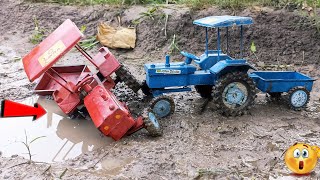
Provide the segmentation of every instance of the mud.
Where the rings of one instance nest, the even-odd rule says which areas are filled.
[[[277,102],[269,101],[264,94],[258,94],[256,105],[249,114],[239,117],[224,117],[216,113],[210,104],[202,114],[197,113],[204,100],[194,91],[185,93],[171,94],[176,103],[176,114],[160,121],[164,131],[163,137],[151,138],[144,129],[117,142],[101,136],[90,121],[66,119],[53,102],[30,94],[36,83],[29,83],[23,69],[22,63],[17,57],[21,57],[32,49],[29,39],[34,28],[33,17],[37,17],[41,26],[49,31],[55,28],[67,18],[71,18],[78,26],[86,25],[88,29],[85,34],[89,36],[95,34],[97,22],[106,21],[117,25],[116,16],[121,15],[122,24],[126,26],[141,16],[138,12],[145,12],[149,7],[134,6],[129,8],[120,8],[105,6],[78,7],[74,6],[61,6],[54,4],[31,4],[24,1],[5,1],[0,1],[0,34],[0,80],[0,98],[22,101],[31,104],[37,101],[50,112],[38,121],[31,122],[31,118],[1,119],[0,130],[2,137],[0,141],[1,160],[0,165],[0,179],[52,179],[61,177],[65,179],[254,179],[280,179],[297,178],[286,169],[283,160],[283,153],[289,146],[298,141],[319,145],[320,91],[320,83],[316,81],[307,110],[299,112],[291,111],[283,101]],[[143,16],[137,27],[138,36],[137,45],[134,50],[111,50],[140,81],[144,79],[143,63],[162,60],[175,33],[179,48],[199,55],[204,49],[204,31],[192,25],[192,20],[209,15],[233,14],[240,15],[248,15],[254,18],[255,24],[246,29],[245,41],[248,52],[249,45],[253,40],[257,47],[257,57],[247,52],[246,57],[259,68],[258,61],[273,64],[292,64],[292,68],[303,72],[315,78],[320,78],[319,64],[319,35],[306,17],[301,17],[299,12],[288,12],[284,10],[275,10],[268,8],[252,8],[236,12],[215,8],[193,11],[185,7],[175,6],[168,6],[157,11],[153,20]],[[146,100],[140,92],[136,95],[122,84],[118,84],[114,92],[120,100],[127,102],[134,116],[138,116],[142,107],[147,106]],[[20,164],[27,161],[28,156],[23,145],[19,142],[25,139],[24,129],[30,139],[41,136],[47,136],[34,142],[31,147],[33,161],[44,161],[44,163]],[[78,54],[73,51],[61,60],[59,64],[69,65],[88,63]],[[313,179],[320,178],[320,165],[307,178]],[[239,41],[231,40],[231,49],[237,49]],[[165,28],[162,13],[170,14]],[[183,58],[175,54],[173,59],[178,60]],[[238,38],[237,32],[232,32],[234,39]],[[98,49],[93,49],[89,53],[96,53]],[[167,37],[163,34],[166,29]]]

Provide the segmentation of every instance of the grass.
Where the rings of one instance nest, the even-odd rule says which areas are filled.
[[[171,43],[168,48],[168,54],[171,55],[178,54],[180,52],[180,48],[178,46],[176,38],[176,36],[174,33]]]
[[[32,143],[41,138],[43,138],[46,136],[40,136],[35,138],[30,141],[28,141],[28,137],[26,131],[25,132],[25,142],[22,141],[21,143],[23,143],[27,150],[28,151],[29,159],[28,163],[31,164],[32,160],[32,156],[30,147]]]
[[[97,36],[90,36],[92,37],[87,37],[79,42],[79,45],[85,50],[89,50],[96,46],[99,42],[96,37]],[[83,26],[81,26],[80,30],[83,34],[84,33],[87,27],[84,24]]]
[[[33,17],[34,23],[35,28],[31,37],[30,38],[30,42],[33,44],[37,44],[41,42],[45,37],[46,36],[45,34],[47,30],[41,27],[40,28],[39,22],[36,17]]]
[[[75,4],[80,5],[86,5],[103,4],[120,5],[124,5],[143,4],[161,4],[165,2],[166,1],[160,0],[29,0],[27,1],[36,2],[43,2],[54,3],[58,3],[66,5],[71,5]]]
[[[84,50],[89,50],[96,46],[99,42],[99,40],[98,42],[95,36],[90,36],[92,37],[89,37],[85,39],[80,41],[79,44]]]
[[[310,7],[313,9],[320,8],[320,0],[27,0],[25,1],[37,2],[41,2],[58,3],[66,5],[74,4],[79,5],[109,4],[112,5],[123,5],[146,4],[169,4],[167,3],[176,4],[184,4],[192,7],[196,9],[202,8],[210,6],[218,6],[222,8],[238,9],[250,6],[258,5],[259,6],[270,6],[280,8],[295,8],[302,9],[306,7]],[[317,29],[320,33],[320,17],[315,13],[310,15],[309,14],[311,22],[314,22],[314,25]],[[36,42],[40,39],[42,39],[44,35],[44,31],[39,28],[39,30],[36,30],[34,35],[31,41]],[[156,8],[150,9],[146,12],[140,15],[146,16],[153,19],[154,14],[157,9]],[[139,19],[133,23],[135,24],[139,24]],[[35,24],[37,22],[35,19]]]
[[[309,5],[316,5],[316,7],[320,7],[320,0],[170,0],[168,2],[176,4],[184,4],[189,5],[195,7],[202,7],[214,5],[219,6],[225,8],[238,8],[255,5],[270,6],[281,7],[285,7],[289,5],[291,6],[301,6],[305,1]],[[72,4],[84,5],[103,4],[121,5],[144,4],[166,4],[167,0],[27,0],[34,2],[40,2],[59,3],[67,5]]]

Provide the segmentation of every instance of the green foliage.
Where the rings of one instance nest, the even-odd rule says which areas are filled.
[[[80,32],[83,33],[84,33],[85,29],[86,31],[87,26],[83,25],[80,27]]]
[[[158,11],[159,7],[155,5],[150,8],[145,12],[143,12],[138,15],[140,15],[139,18],[136,19],[132,21],[133,25],[135,25],[139,24],[145,19],[150,19],[154,21],[156,18],[157,17],[161,18],[159,19],[163,19],[165,18],[165,14]]]
[[[258,61],[259,59],[256,54],[257,50],[254,42],[252,41],[250,48],[250,49],[252,53],[255,57]]]
[[[41,42],[44,38],[45,37],[46,29],[39,26],[39,22],[36,17],[33,18],[34,22],[34,27],[35,25],[34,31],[30,39],[30,42],[33,44],[37,44]]]
[[[90,36],[92,37],[89,37],[85,39],[80,41],[79,44],[84,50],[89,50],[96,46],[99,42],[99,40],[98,42],[95,36]]]
[[[320,7],[320,0],[170,0],[169,3],[186,4],[198,8],[203,7],[215,5],[215,6],[219,6],[223,8],[230,8],[235,9],[253,5],[271,6],[280,7],[294,6],[299,7],[305,2],[309,5],[313,5],[314,4],[318,7]],[[101,4],[127,5],[138,4],[164,4],[168,1],[164,0],[28,0],[34,2],[42,2],[59,3],[67,5],[72,4],[84,5]]]
[[[153,8],[149,8],[148,11],[140,13],[141,16],[143,17],[147,17],[153,20],[154,20],[154,17],[156,12],[158,8],[156,7],[151,7]]]
[[[85,39],[80,41],[79,44],[84,50],[89,50],[91,49],[99,43],[99,40],[98,42],[95,36],[90,36],[92,37],[89,37]],[[87,27],[88,26],[82,25],[80,29],[81,32],[84,33]]]
[[[161,4],[165,2],[166,1],[160,0],[30,0],[28,1],[37,2],[42,2],[57,3],[67,5],[71,5],[75,4],[80,5],[86,5],[103,4],[119,5],[123,5],[142,4]]]
[[[15,62],[21,61],[23,59],[20,57],[14,57],[13,60]]]
[[[28,152],[29,158],[29,162],[27,163],[31,164],[32,160],[32,156],[30,147],[32,143],[36,142],[35,141],[45,137],[47,136],[40,136],[33,139],[32,139],[29,143],[28,138],[26,131],[25,132],[25,142],[20,142],[23,143],[26,148]]]
[[[251,52],[255,53],[256,51],[256,47],[253,41],[251,44],[250,51],[251,49]]]
[[[169,46],[168,54],[171,55],[175,53],[180,52],[180,49],[177,44],[176,39],[176,35],[174,34],[170,45]]]

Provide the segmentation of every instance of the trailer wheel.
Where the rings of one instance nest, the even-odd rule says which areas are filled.
[[[125,66],[121,65],[121,66],[115,73],[119,79],[121,81],[122,81],[131,89],[136,93],[140,88],[140,86],[141,86],[139,82],[128,70]]]
[[[160,125],[155,114],[153,112],[149,111],[145,111],[143,114],[143,116],[145,128],[148,132],[150,136],[156,137],[157,136],[161,136],[162,134],[163,133]]]
[[[245,113],[253,106],[256,95],[256,88],[253,81],[246,72],[235,71],[235,72],[228,73],[221,77],[213,88],[212,95],[217,110],[220,113],[227,116],[237,116],[241,115]]]
[[[212,97],[211,92],[212,94],[212,87],[214,86],[208,85],[195,85],[195,88],[198,93],[199,93],[202,98],[210,98]]]
[[[289,105],[290,108],[296,111],[298,111],[306,108],[306,106],[308,103],[310,99],[310,93],[306,88],[302,87],[295,87],[290,90],[289,91],[287,95],[287,101]]]
[[[175,105],[173,99],[170,97],[163,95],[152,100],[150,104],[150,108],[151,110],[157,117],[162,118],[166,117],[174,113],[175,109]]]
[[[152,94],[151,90],[147,84],[145,79],[142,83],[141,88],[142,92],[147,96],[151,96]]]

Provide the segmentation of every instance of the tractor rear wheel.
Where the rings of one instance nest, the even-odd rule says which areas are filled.
[[[227,116],[237,116],[245,114],[253,105],[256,97],[256,88],[253,81],[246,72],[236,71],[235,72],[227,73],[221,77],[213,88],[212,95],[217,110],[220,113]]]
[[[163,95],[160,96],[152,100],[150,104],[150,108],[151,110],[157,117],[162,118],[166,117],[174,113],[175,109],[175,105],[173,99],[171,97]]]
[[[208,85],[195,85],[195,88],[198,93],[199,93],[202,98],[210,98],[212,97],[211,92],[212,94],[212,87],[214,86]]]
[[[116,74],[118,79],[121,81],[122,81],[131,89],[136,93],[140,88],[141,85],[140,84],[138,80],[131,74],[127,68],[122,65],[121,66],[115,73]]]
[[[157,136],[161,136],[163,132],[155,114],[153,112],[149,111],[145,111],[143,114],[143,117],[145,128],[148,132],[150,136],[156,137]]]
[[[310,93],[306,88],[302,87],[294,87],[287,93],[286,98],[288,104],[290,108],[296,111],[299,111],[305,109],[310,99]]]

